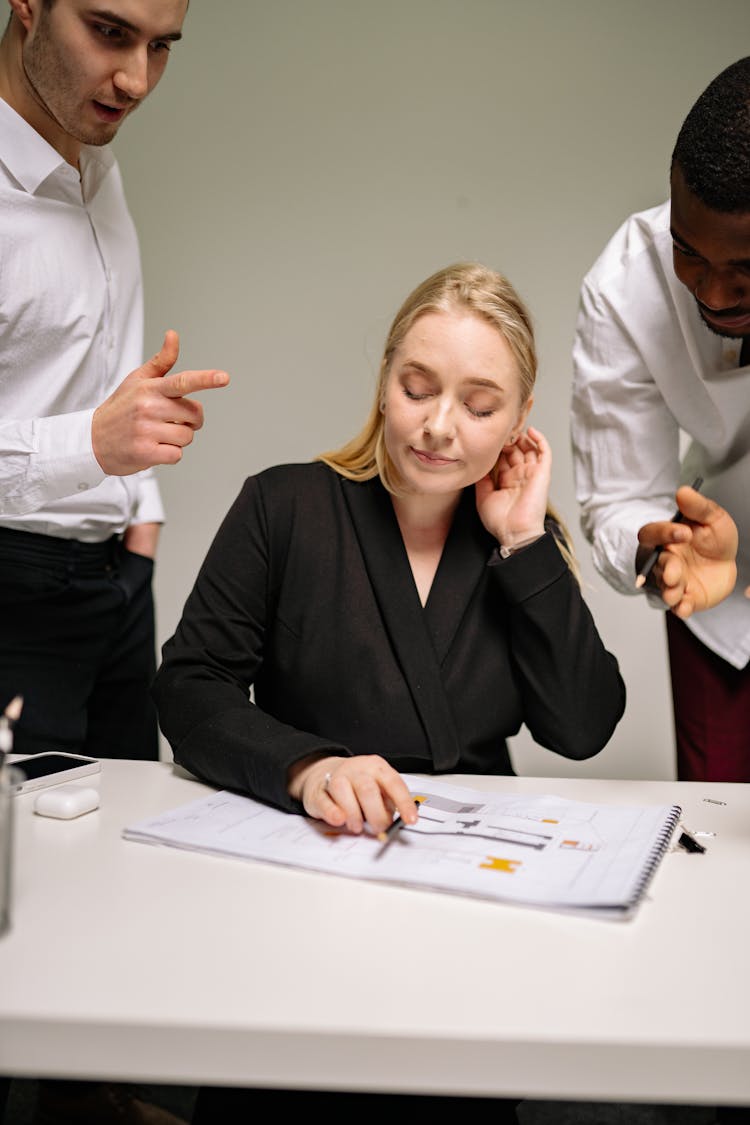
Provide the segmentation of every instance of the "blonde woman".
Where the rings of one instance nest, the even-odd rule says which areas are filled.
[[[512,774],[507,741],[524,723],[538,743],[570,759],[586,759],[606,745],[624,709],[625,691],[615,658],[606,651],[583,599],[563,528],[547,505],[552,455],[543,434],[527,424],[536,373],[534,338],[528,312],[506,278],[489,268],[471,263],[451,266],[426,279],[403,303],[388,334],[372,411],[360,436],[313,463],[277,466],[248,479],[215,537],[174,636],[166,643],[155,689],[161,724],[178,762],[201,778],[355,832],[384,830],[396,810],[410,824],[416,814],[401,772]]]
[[[401,772],[513,773],[506,740],[525,723],[537,742],[569,758],[586,758],[604,747],[624,709],[625,692],[615,659],[605,650],[583,600],[562,527],[548,509],[551,457],[544,435],[525,424],[532,405],[536,358],[529,314],[505,278],[481,265],[462,264],[438,272],[413,291],[397,314],[387,340],[373,407],[361,435],[313,463],[274,467],[247,480],[209,550],[174,637],[165,646],[155,689],[161,724],[178,762],[203,779],[355,832],[384,830],[396,811],[410,824],[417,817]],[[296,1109],[394,1113],[469,1108],[463,1099],[255,1089],[201,1088],[196,1101],[193,1124],[234,1123]],[[483,1107],[498,1125],[517,1122],[515,1104],[501,1099],[470,1099],[472,1111]]]

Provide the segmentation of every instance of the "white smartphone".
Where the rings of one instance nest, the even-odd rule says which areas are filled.
[[[11,762],[12,767],[20,771],[24,777],[14,789],[15,794],[24,793],[50,786],[66,783],[78,778],[101,771],[100,760],[90,757],[60,752],[43,752],[38,754],[16,759]]]

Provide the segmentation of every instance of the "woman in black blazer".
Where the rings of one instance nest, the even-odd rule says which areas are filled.
[[[278,466],[249,479],[218,531],[172,638],[166,643],[155,689],[161,725],[178,762],[203,779],[355,831],[384,829],[396,810],[410,823],[416,814],[400,772],[513,773],[506,741],[524,722],[537,742],[569,758],[585,759],[604,747],[624,709],[625,692],[615,658],[605,650],[580,591],[563,526],[548,507],[551,455],[543,434],[525,424],[533,399],[536,359],[530,316],[506,278],[478,264],[459,264],[432,275],[409,296],[396,316],[386,343],[375,402],[363,431],[348,444],[311,464]]]
[[[385,348],[375,402],[363,431],[340,450],[323,455],[315,463],[274,467],[247,480],[208,552],[175,634],[166,644],[154,690],[161,722],[177,761],[202,779],[357,832],[384,829],[397,811],[409,824],[416,814],[400,772],[513,773],[506,741],[524,722],[537,742],[569,758],[585,759],[604,747],[624,709],[625,692],[615,659],[605,650],[581,594],[565,531],[547,503],[552,455],[543,434],[527,426],[537,362],[529,314],[505,278],[480,264],[451,266],[429,278],[408,297],[394,320]],[[386,1111],[395,1120],[416,1109],[485,1110],[496,1125],[516,1122],[515,1104],[497,1099],[426,1098],[299,1091],[203,1089],[197,1100],[193,1124],[244,1122],[280,1110]]]

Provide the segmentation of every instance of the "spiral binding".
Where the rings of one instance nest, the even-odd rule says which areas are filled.
[[[669,847],[673,835],[682,814],[682,807],[673,804],[670,811],[647,859],[640,877],[635,887],[627,908],[635,906],[640,900],[660,863]]]

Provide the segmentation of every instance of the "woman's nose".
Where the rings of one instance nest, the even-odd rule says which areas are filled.
[[[448,400],[441,398],[430,399],[430,407],[425,417],[424,430],[434,438],[443,438],[452,436],[455,428],[453,406]]]

